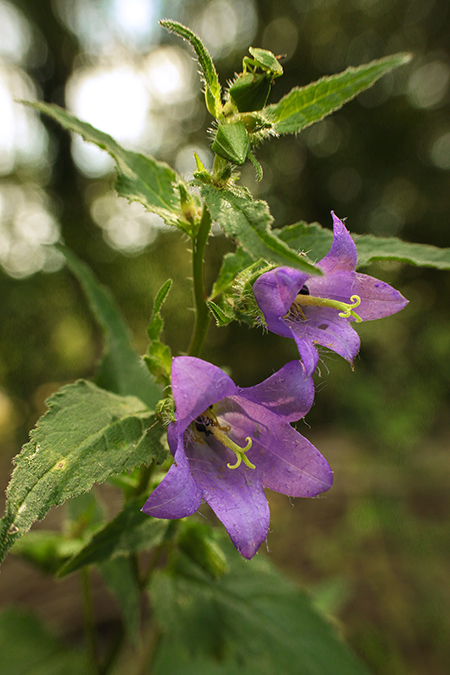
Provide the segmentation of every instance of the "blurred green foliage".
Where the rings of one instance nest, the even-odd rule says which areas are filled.
[[[448,445],[450,396],[450,280],[446,273],[386,263],[368,271],[397,287],[411,302],[402,313],[383,321],[358,327],[363,345],[353,373],[339,357],[323,353],[315,404],[307,419],[312,430],[303,429],[335,469],[335,488],[323,499],[297,502],[294,510],[277,496],[272,498],[273,521],[269,544],[274,559],[299,580],[316,584],[317,603],[344,621],[346,636],[376,673],[445,675],[450,668],[448,571],[450,510]],[[278,227],[301,220],[331,224],[330,210],[335,210],[352,232],[399,236],[411,241],[450,247],[450,113],[450,4],[431,0],[291,0],[287,2],[203,2],[153,2],[154,25],[138,44],[117,29],[114,57],[136,62],[161,44],[180,46],[177,39],[156,28],[157,18],[168,17],[186,23],[205,39],[228,5],[228,44],[210,43],[222,83],[232,78],[248,48],[242,36],[246,29],[251,43],[285,56],[283,77],[276,80],[269,101],[274,103],[292,87],[396,51],[413,51],[413,63],[387,77],[336,114],[295,138],[285,137],[265,143],[256,151],[265,177],[256,185],[252,166],[243,168],[242,180],[258,198],[267,199]],[[163,309],[165,338],[175,354],[186,351],[193,317],[185,309],[192,306],[187,242],[166,229],[159,230],[153,242],[132,254],[110,246],[107,230],[98,226],[91,207],[96,197],[110,194],[111,175],[91,178],[74,163],[69,136],[46,119],[49,144],[44,167],[18,163],[0,178],[4,197],[11,184],[43,192],[51,202],[65,243],[92,267],[102,282],[109,286],[132,329],[140,353],[147,350],[146,330],[156,292],[169,276],[175,281]],[[44,407],[44,399],[62,384],[92,374],[101,353],[101,336],[76,281],[66,269],[14,278],[0,271],[0,429],[2,481],[6,486],[10,457],[17,452]],[[88,17],[86,1],[17,0],[13,5],[27,19],[33,46],[19,64],[44,100],[65,105],[65,87],[74,72],[104,62],[105,56],[74,18],[77,8]],[[204,357],[229,369],[240,386],[254,384],[297,355],[294,343],[235,324],[219,330],[212,325]],[[179,142],[194,169],[193,149],[206,147],[205,130],[210,122],[203,111],[200,83],[194,78],[189,85],[197,91],[187,116],[181,116],[180,104],[168,105],[156,157],[184,170]],[[230,244],[218,233],[208,243],[207,281],[210,285]],[[106,13],[114,2],[94,3]]]

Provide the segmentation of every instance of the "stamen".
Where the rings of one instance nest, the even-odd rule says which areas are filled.
[[[199,416],[195,422],[195,430],[201,432],[207,436],[214,435],[220,443],[234,452],[237,459],[236,463],[232,465],[228,462],[227,467],[231,469],[235,469],[239,467],[242,461],[251,469],[256,469],[255,465],[251,463],[246,454],[252,446],[252,439],[249,437],[245,437],[246,445],[243,449],[229,437],[228,433],[231,428],[229,425],[221,425],[211,405],[203,414]]]
[[[357,307],[361,304],[361,298],[357,295],[353,295],[350,299],[352,304],[348,304],[347,309],[344,311],[339,313],[339,316],[343,318],[347,318],[351,316],[355,318],[357,322],[361,322],[362,320],[356,313],[351,310]]]
[[[317,297],[309,295],[305,295],[301,291],[297,296],[288,313],[284,318],[288,318],[291,313],[296,320],[299,313],[306,319],[303,311],[301,307],[311,306],[324,307],[329,307],[340,310],[339,315],[340,317],[345,318],[353,317],[357,323],[362,321],[361,317],[353,310],[360,305],[361,301],[360,296],[356,295],[351,296],[350,303],[343,302],[329,298]]]
[[[242,461],[251,469],[255,469],[255,465],[250,462],[245,453],[252,447],[252,440],[249,436],[245,438],[246,446],[242,448],[229,438],[227,434],[219,428],[214,426],[211,430],[213,434],[221,444],[227,447],[235,453],[237,460],[234,465],[227,463],[227,468],[234,469],[239,467]]]

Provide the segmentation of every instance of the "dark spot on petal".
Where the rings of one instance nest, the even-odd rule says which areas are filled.
[[[321,324],[317,327],[320,329],[324,330],[328,328],[328,324]]]
[[[308,288],[305,283],[301,289],[300,288],[299,294],[307,295],[310,295],[310,292]]]

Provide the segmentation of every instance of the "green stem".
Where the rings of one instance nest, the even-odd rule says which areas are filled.
[[[95,621],[93,610],[92,597],[88,568],[84,567],[81,571],[83,606],[85,634],[87,645],[96,672],[100,672],[97,651]]]
[[[210,315],[208,307],[206,303],[206,294],[204,282],[204,253],[210,230],[212,221],[209,211],[204,206],[202,217],[197,234],[193,241],[193,257],[192,261],[193,277],[193,285],[195,309],[195,321],[194,330],[189,348],[188,355],[193,356],[199,356],[202,350],[210,320]]]

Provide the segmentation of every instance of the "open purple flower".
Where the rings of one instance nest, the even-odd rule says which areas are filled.
[[[370,276],[356,272],[357,250],[354,242],[342,221],[332,213],[334,238],[330,251],[318,264],[324,276],[310,276],[290,267],[279,267],[261,275],[253,285],[254,294],[258,305],[263,313],[269,330],[279,335],[292,338],[296,341],[307,375],[312,375],[318,362],[317,345],[324,346],[336,352],[351,363],[359,350],[360,340],[351,323],[386,317],[403,309],[408,301],[397,291],[389,285]]]
[[[267,536],[270,517],[268,504],[263,487],[295,497],[311,497],[329,489],[332,483],[332,472],[326,461],[315,447],[295,430],[290,423],[303,417],[310,410],[314,395],[313,378],[304,378],[300,361],[290,362],[263,382],[253,387],[240,388],[218,367],[195,357],[182,356],[172,359],[172,389],[176,407],[176,420],[168,426],[168,440],[174,462],[167,475],[150,496],[143,508],[143,512],[158,518],[178,519],[192,514],[199,508],[202,498],[208,503],[227,530],[235,546],[243,556],[250,559]]]

